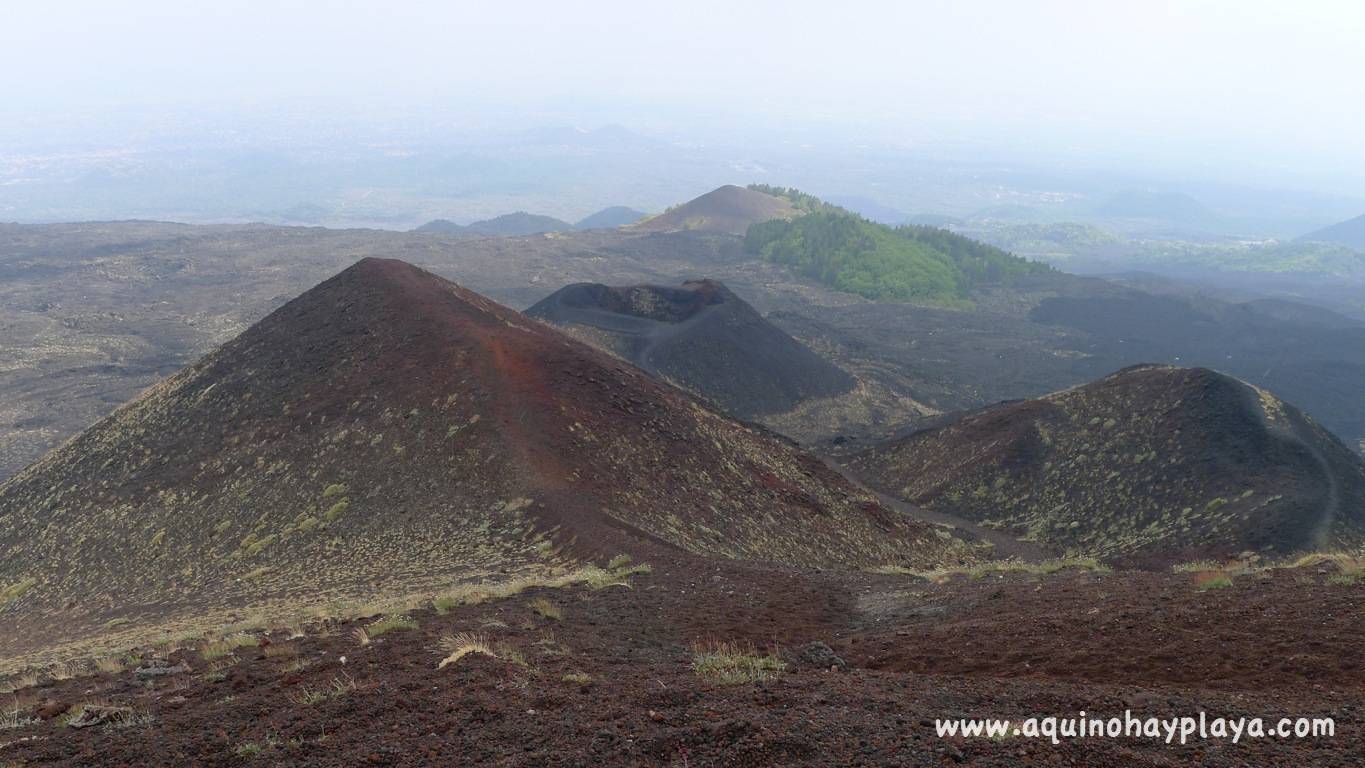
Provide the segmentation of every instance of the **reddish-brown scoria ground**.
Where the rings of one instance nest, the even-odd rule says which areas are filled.
[[[634,577],[634,588],[532,590],[512,598],[437,614],[417,611],[418,629],[388,633],[362,648],[344,623],[290,642],[277,631],[266,648],[240,648],[236,664],[214,666],[190,650],[171,655],[192,670],[142,683],[130,672],[81,677],[18,691],[14,700],[21,722],[38,709],[52,718],[0,730],[0,766],[271,766],[440,765],[555,766],[809,766],[1062,765],[1332,766],[1365,764],[1359,708],[1365,675],[1356,661],[1365,645],[1365,587],[1326,583],[1326,573],[1299,570],[1239,577],[1231,588],[1200,592],[1189,574],[1067,572],[1048,576],[1015,574],[932,584],[912,577],[833,574],[680,559],[654,562],[654,573]],[[931,724],[938,717],[1120,714],[1126,709],[1149,715],[1334,716],[1336,736],[1303,741],[1201,742],[1171,746],[1150,741],[1085,739],[1057,745],[1023,738],[942,740]],[[846,672],[793,664],[771,681],[726,686],[700,676],[690,669],[692,642],[712,639],[779,645],[790,659],[808,641],[825,641],[849,663]],[[524,656],[525,665],[474,654],[438,671],[441,635],[476,631]],[[72,729],[52,714],[63,706],[92,701],[131,707],[138,716],[127,726]],[[528,604],[540,597],[561,608],[562,619],[548,619]],[[330,691],[336,682],[346,690],[311,702],[306,693]]]

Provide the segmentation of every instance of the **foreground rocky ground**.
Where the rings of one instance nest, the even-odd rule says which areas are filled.
[[[228,642],[173,650],[140,649],[132,657],[10,681],[0,733],[0,766],[187,765],[811,766],[1042,765],[1365,765],[1359,703],[1365,680],[1358,658],[1365,641],[1364,586],[1326,566],[1232,574],[1230,585],[1210,574],[1066,571],[950,575],[934,581],[914,576],[804,572],[664,556],[628,586],[533,588],[499,600],[411,611],[411,623],[382,632],[373,618],[270,629]],[[1129,708],[1138,716],[1334,717],[1335,737],[1302,740],[1198,741],[1172,746],[1151,739],[1079,739],[1058,744],[1020,737],[941,740],[932,726],[935,718],[1121,715]],[[718,641],[752,654],[754,681],[711,662]]]

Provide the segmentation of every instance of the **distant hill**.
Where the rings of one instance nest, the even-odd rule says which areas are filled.
[[[414,231],[438,234],[459,234],[465,232],[465,227],[447,219],[437,219],[428,222],[417,227]]]
[[[789,200],[752,189],[727,185],[633,225],[637,229],[647,231],[682,231],[687,230],[722,234],[743,235],[751,224],[777,219],[786,219],[798,215],[798,211]]]
[[[973,288],[1000,283],[1018,275],[1050,273],[1048,266],[1019,258],[997,248],[933,227],[910,226],[894,228],[874,223],[841,209],[827,206],[793,219],[775,219],[750,226],[745,239],[745,250],[836,289],[879,300],[912,301],[948,305],[961,305],[968,302]]]
[[[581,230],[592,229],[610,229],[635,223],[647,216],[649,214],[624,206],[614,206],[599,211],[584,218],[573,225],[575,229]]]
[[[1268,392],[1209,370],[1139,365],[1085,385],[1032,400],[1008,402],[949,418],[943,423],[856,455],[850,466],[875,485],[915,503],[962,516],[1071,553],[1146,562],[1167,562],[1252,551],[1273,555],[1356,546],[1365,540],[1365,464],[1330,433]]]
[[[505,236],[515,236],[566,231],[573,229],[571,224],[552,217],[519,211],[496,217],[492,219],[474,222],[465,228],[466,232],[482,235]]]
[[[747,419],[762,415],[789,411],[806,400],[833,397],[853,389],[856,380],[768,322],[749,305],[717,281],[690,281],[676,287],[646,285],[618,287],[584,283],[565,287],[528,309],[528,315],[545,319],[610,350],[643,369],[710,400],[731,414]]]
[[[111,619],[129,621],[143,632],[163,621],[209,622],[251,606],[287,607],[389,591],[429,589],[466,578],[657,546],[701,554],[813,565],[931,564],[955,546],[924,525],[886,511],[816,459],[763,430],[734,422],[638,369],[446,280],[396,260],[366,259],[289,302],[228,343],[168,379],[0,485],[0,657],[34,645],[106,632]]]
[[[1148,219],[1190,226],[1198,226],[1211,222],[1216,216],[1200,202],[1188,194],[1144,189],[1122,191],[1110,197],[1094,209],[1093,213],[1102,217],[1128,219]]]
[[[1365,215],[1357,217],[1304,235],[1297,239],[1304,241],[1329,242],[1347,246],[1352,248],[1365,249]]]
[[[477,221],[463,226],[444,219],[433,220],[418,227],[415,231],[439,234],[464,234],[480,236],[519,236],[551,232],[567,231],[573,229],[573,225],[552,217],[518,211],[486,220]]]

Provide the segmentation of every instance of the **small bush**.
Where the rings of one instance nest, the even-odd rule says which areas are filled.
[[[585,685],[592,681],[592,677],[586,673],[576,671],[564,674],[560,679],[564,682]]]

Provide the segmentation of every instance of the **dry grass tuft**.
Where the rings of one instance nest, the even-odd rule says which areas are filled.
[[[299,652],[297,646],[292,643],[275,643],[267,646],[264,650],[264,655],[268,658],[282,658],[296,656]]]
[[[51,678],[56,681],[63,681],[83,676],[88,674],[88,669],[83,661],[71,661],[66,663],[55,665],[49,669],[48,673]]]
[[[12,677],[8,679],[3,687],[0,687],[0,693],[12,693],[37,686],[40,681],[40,676],[38,672],[34,670],[30,670],[21,674]]]
[[[630,587],[629,578],[638,574],[652,573],[652,567],[646,564],[630,565],[631,559],[626,555],[619,555],[608,562],[608,568],[590,565],[570,572],[552,576],[531,576],[495,583],[469,584],[435,597],[431,603],[437,613],[442,616],[457,607],[478,605],[488,602],[514,596],[534,587],[549,588],[560,588],[583,584],[593,589],[601,589],[614,586]]]
[[[122,660],[114,657],[107,657],[95,660],[95,667],[97,671],[107,674],[118,674],[123,672],[126,668]]]
[[[200,649],[200,655],[206,661],[216,660],[233,654],[237,648],[254,646],[258,644],[258,640],[252,636],[243,633],[230,636],[215,642],[209,643]]]
[[[11,707],[0,713],[0,730],[10,730],[37,724],[41,722],[39,718],[32,716],[26,707],[22,706],[17,696],[16,696]]]
[[[355,690],[358,686],[350,675],[344,673],[334,678],[327,687],[316,689],[304,686],[289,695],[289,701],[302,706],[312,706],[325,701],[342,697]]]
[[[556,604],[543,597],[539,597],[529,601],[528,605],[534,612],[543,617],[551,620],[558,621],[563,620],[563,610]]]
[[[743,647],[735,643],[713,642],[693,645],[692,669],[699,675],[724,685],[733,685],[767,680],[782,672],[786,665],[775,652],[760,654],[751,646]]]
[[[497,654],[485,636],[466,632],[443,636],[440,645],[441,652],[447,654],[438,665],[438,670],[457,662],[464,657],[471,654],[480,654],[495,658],[499,658]]]

